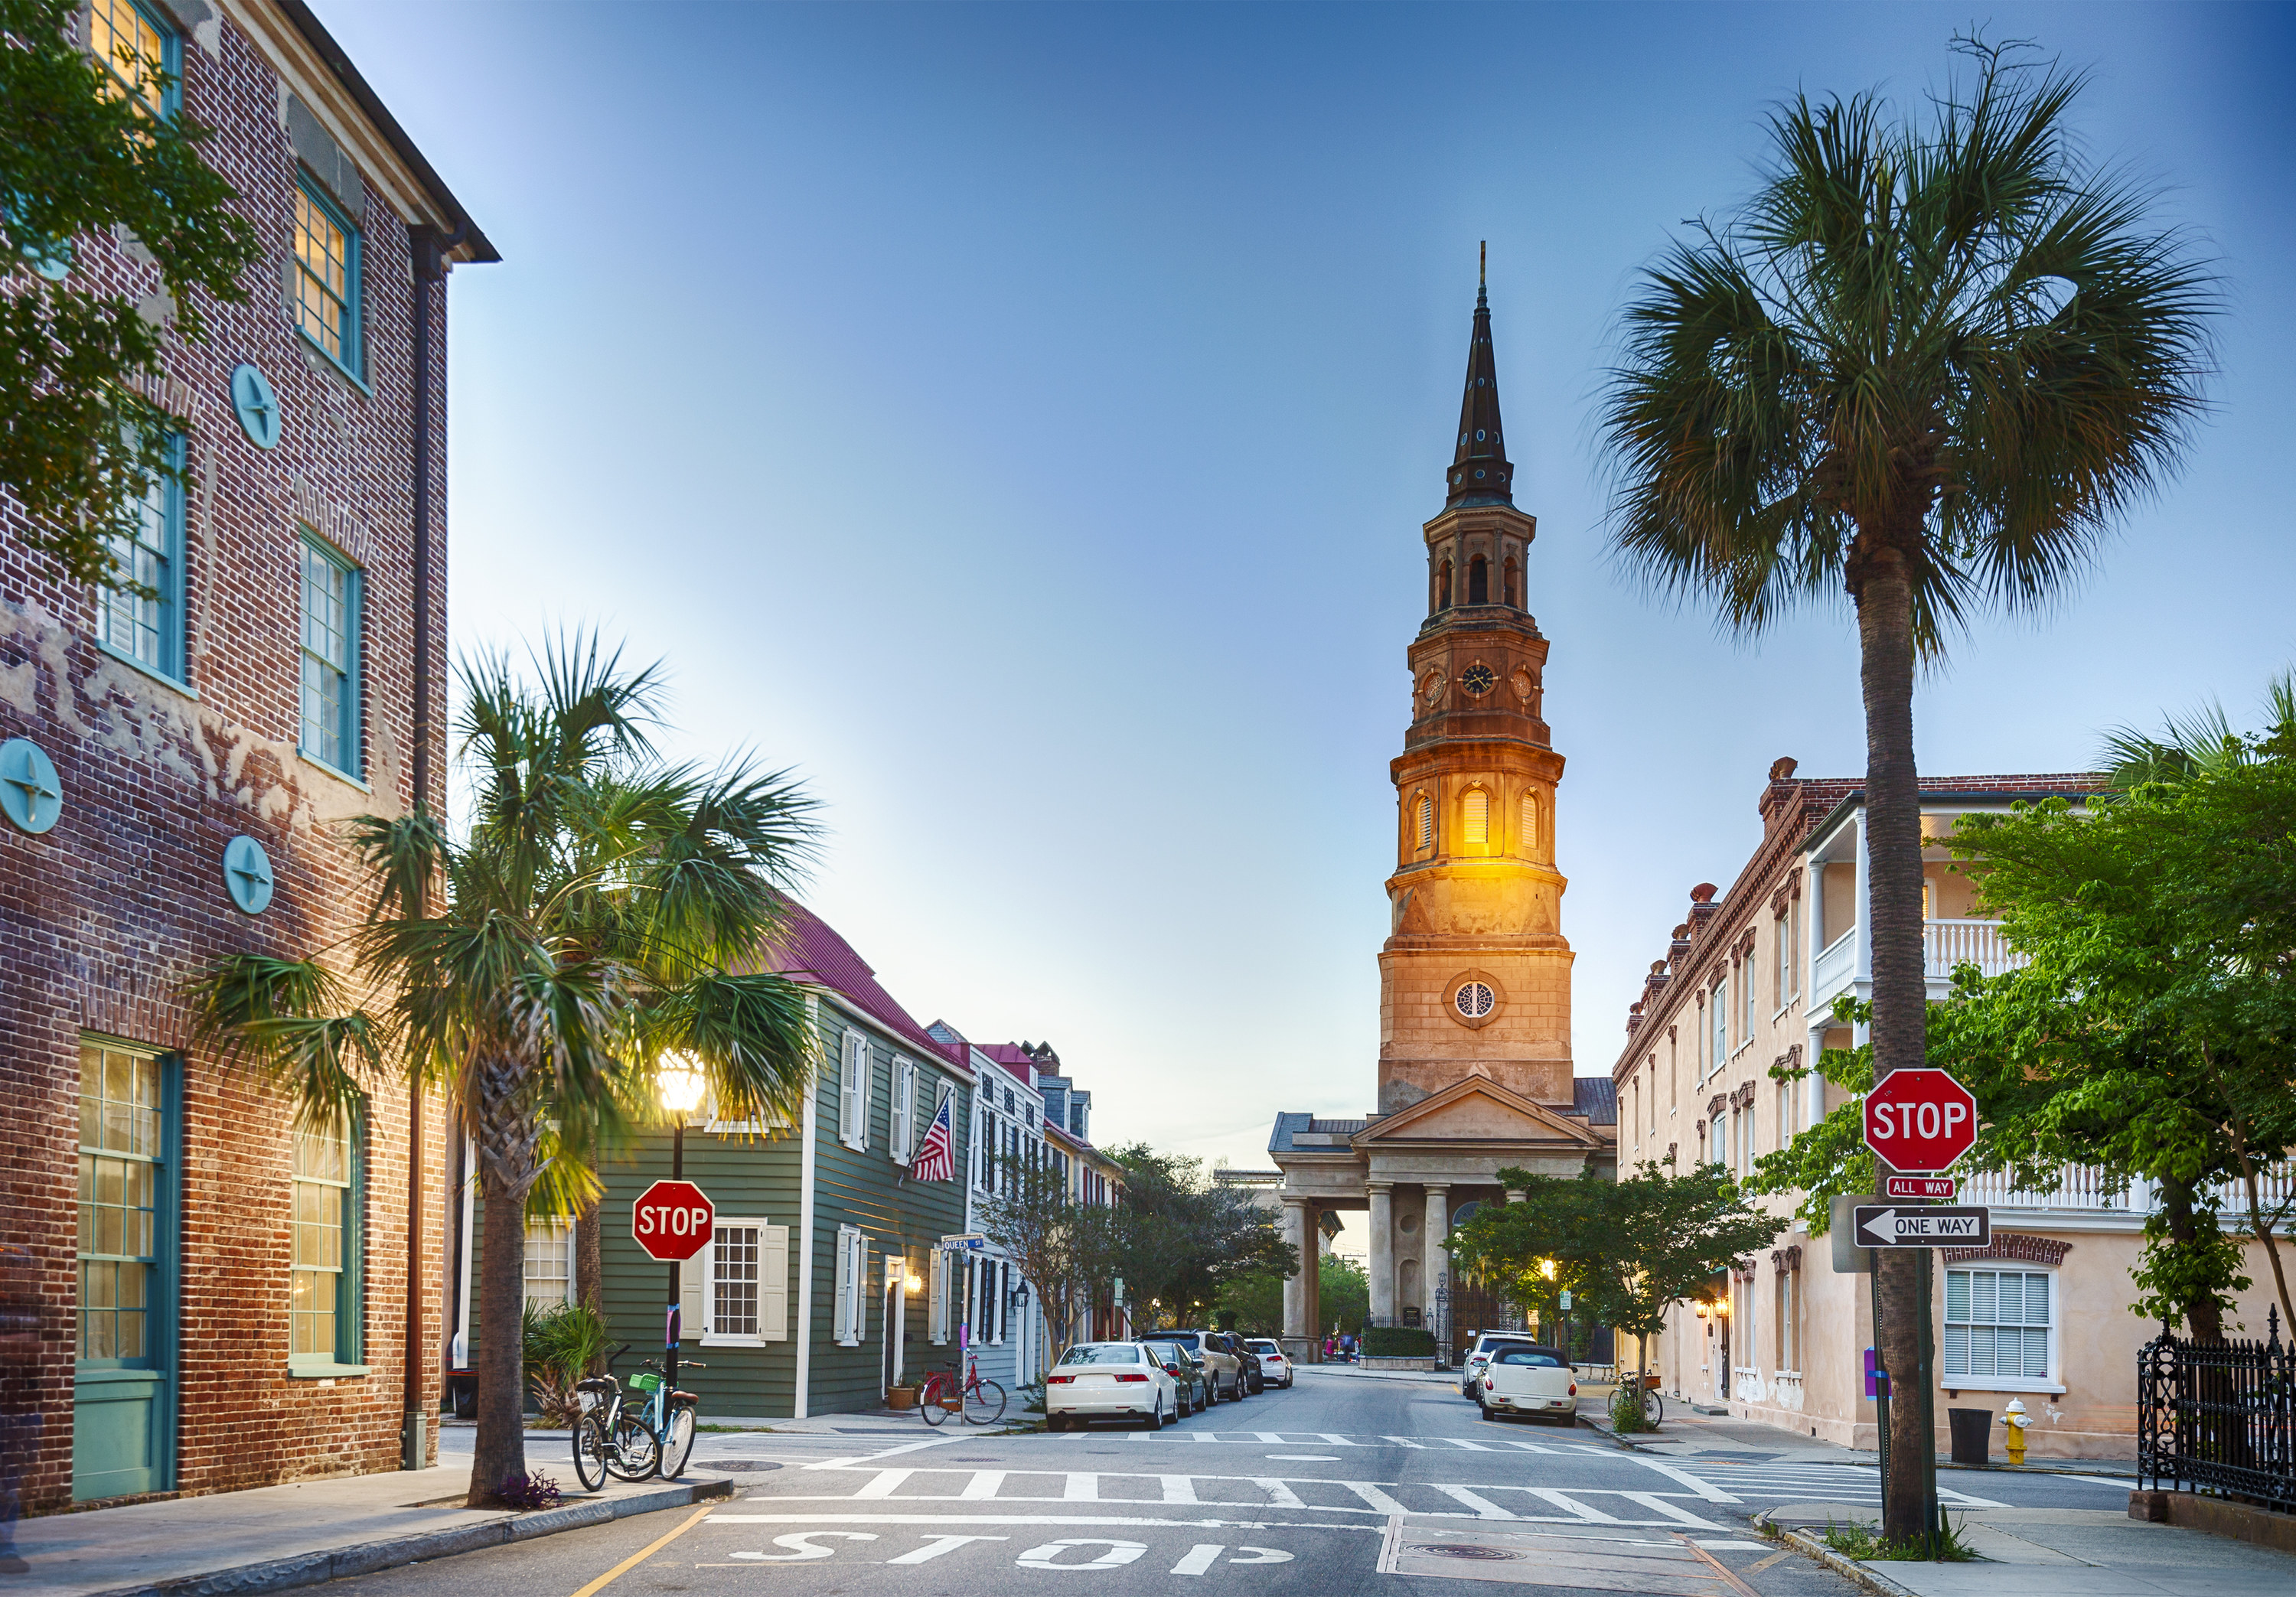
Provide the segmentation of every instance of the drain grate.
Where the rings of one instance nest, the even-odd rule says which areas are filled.
[[[1485,1545],[1453,1544],[1411,1544],[1408,1550],[1413,1552],[1448,1558],[1489,1561],[1521,1560],[1525,1555],[1518,1552]]]

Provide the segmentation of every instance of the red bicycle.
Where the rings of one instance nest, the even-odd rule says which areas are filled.
[[[1004,1414],[1008,1396],[1000,1384],[980,1376],[976,1357],[969,1359],[966,1376],[960,1384],[954,1364],[926,1378],[920,1394],[920,1405],[928,1425],[939,1426],[951,1413],[961,1413],[965,1422],[984,1425],[999,1421]]]

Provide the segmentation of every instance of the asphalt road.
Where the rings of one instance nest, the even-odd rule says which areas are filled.
[[[450,1591],[514,1597],[646,1597],[657,1593],[1013,1597],[1041,1587],[1113,1592],[1459,1593],[1458,1581],[1714,1597],[1855,1597],[1851,1584],[1755,1535],[1750,1517],[1762,1509],[1821,1503],[1868,1519],[1879,1505],[1874,1470],[1784,1447],[1677,1459],[1622,1451],[1588,1430],[1480,1419],[1453,1387],[1305,1372],[1294,1391],[1270,1391],[1164,1429],[1005,1435],[857,1419],[849,1435],[704,1434],[691,1473],[734,1479],[738,1497],[336,1584],[367,1597]],[[1948,1508],[1978,1516],[1999,1506],[2112,1507],[2126,1503],[2126,1486],[2057,1477],[1959,1474],[1946,1478]],[[547,1470],[559,1442],[536,1442],[529,1464]]]

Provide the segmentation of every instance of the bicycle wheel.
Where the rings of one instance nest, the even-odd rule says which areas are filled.
[[[641,1414],[625,1410],[615,1418],[604,1455],[607,1470],[617,1478],[630,1482],[643,1481],[653,1476],[659,1462],[659,1448],[656,1437]]]
[[[572,1449],[578,1478],[584,1491],[595,1492],[603,1486],[606,1478],[607,1441],[603,1423],[596,1413],[585,1413],[578,1422],[572,1434]]]
[[[944,1423],[948,1415],[944,1398],[945,1387],[941,1379],[937,1376],[928,1380],[920,1393],[919,1403],[926,1423],[931,1427],[938,1427]]]
[[[1655,1388],[1645,1389],[1644,1396],[1645,1415],[1650,1424],[1655,1427],[1661,1423],[1664,1417],[1663,1400],[1660,1393]]]
[[[976,1424],[996,1423],[1003,1418],[1007,1400],[1004,1389],[993,1380],[982,1380],[965,1394],[964,1418],[969,1422]]]
[[[681,1476],[690,1457],[697,1433],[697,1421],[694,1407],[682,1405],[672,1412],[661,1440],[660,1474],[664,1478],[675,1479]]]

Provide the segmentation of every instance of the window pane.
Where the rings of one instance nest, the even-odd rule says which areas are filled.
[[[89,9],[88,38],[90,52],[109,70],[117,93],[127,93],[156,118],[166,114],[160,73],[167,69],[165,36],[128,0],[93,0]]]
[[[144,1307],[152,1288],[157,1241],[154,1209],[160,1190],[152,1159],[160,1148],[159,1066],[157,1061],[94,1045],[84,1045],[81,1056],[81,1150],[78,1159],[77,1234],[79,1260],[78,1355],[84,1359],[142,1359],[148,1355]]]
[[[336,361],[349,363],[348,274],[349,243],[345,231],[308,192],[298,187],[295,239],[297,281],[294,310],[297,325]]]
[[[349,680],[354,643],[351,628],[351,572],[340,563],[307,541],[303,549],[299,747],[338,769],[348,770],[355,753]]]
[[[713,1247],[712,1271],[713,1283],[712,1324],[715,1333],[730,1336],[757,1336],[761,1251],[758,1228],[750,1226],[719,1227],[716,1231]]]

